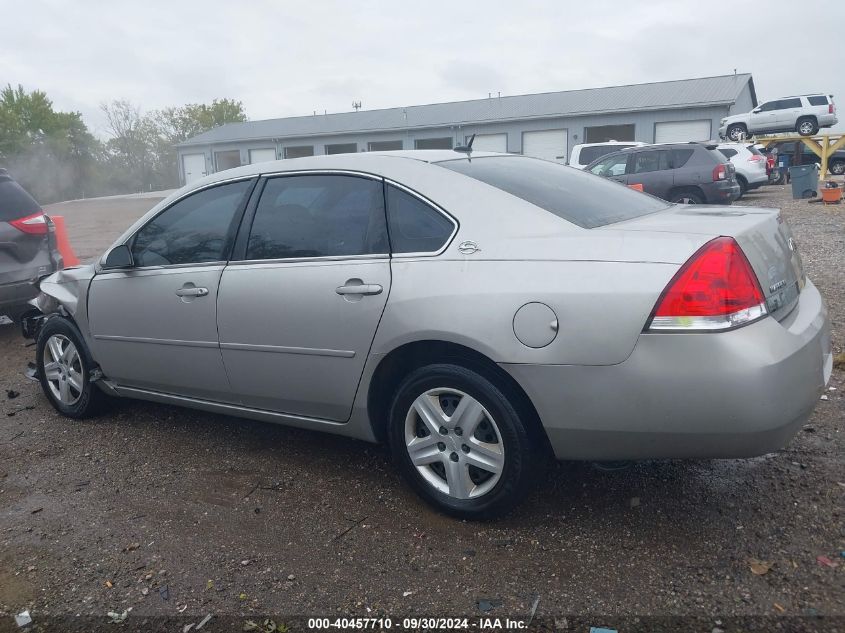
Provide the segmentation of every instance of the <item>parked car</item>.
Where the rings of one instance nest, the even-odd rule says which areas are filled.
[[[789,156],[790,164],[810,164],[820,163],[820,157],[802,142],[791,141],[775,143],[770,146],[768,150],[777,149],[778,155],[784,155]],[[834,175],[841,175],[845,174],[845,150],[838,150],[828,157],[828,171]],[[795,162],[796,142],[799,146],[800,163]]]
[[[445,512],[469,519],[504,513],[529,493],[549,452],[561,460],[741,457],[768,453],[787,443],[815,406],[832,370],[828,317],[821,294],[805,275],[789,227],[777,210],[679,207],[554,162],[513,155],[432,150],[321,156],[245,166],[209,176],[168,197],[126,231],[96,264],[58,272],[42,281],[37,307],[24,321],[24,334],[37,337],[36,366],[45,396],[59,412],[73,419],[92,415],[108,395],[168,403],[387,443],[402,474],[422,497]],[[705,152],[703,145],[658,151]]]
[[[756,134],[782,132],[797,132],[805,137],[817,134],[820,128],[831,127],[837,123],[836,108],[832,95],[813,94],[788,97],[766,102],[753,109],[751,112],[723,118],[720,123],[719,136],[734,141],[740,141]]]
[[[620,151],[599,159],[585,169],[589,172],[628,185],[642,185],[645,192],[674,203],[697,204],[729,204],[740,196],[740,187],[735,177],[735,166],[716,150],[716,144],[678,143],[645,146]]]
[[[618,150],[641,146],[646,143],[630,141],[632,142],[608,141],[609,142],[578,144],[573,147],[568,165],[580,169],[584,169],[588,165],[601,157]]]
[[[737,143],[718,143],[717,150],[734,165],[736,172],[736,179],[740,187],[740,197],[748,191],[756,189],[769,182],[766,156],[752,144],[739,142]]]
[[[39,204],[11,176],[6,169],[0,168],[0,315],[15,317],[27,306],[27,302],[38,294],[37,280],[57,270],[62,267],[62,259],[56,248],[53,224],[43,212]]]

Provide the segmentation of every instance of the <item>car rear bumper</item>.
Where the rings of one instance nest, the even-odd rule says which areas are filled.
[[[664,458],[727,458],[748,457],[774,451],[786,445],[815,407],[832,372],[832,358],[827,310],[817,288],[809,280],[796,307],[781,323],[770,317],[730,332],[697,334],[642,334],[629,359],[611,366],[524,365],[501,364],[527,392],[538,412],[558,459],[603,460]]]
[[[27,280],[23,281],[0,284],[0,315],[5,309],[12,308],[17,308],[25,306],[27,302],[38,294],[39,290],[34,280]]]
[[[706,203],[711,204],[729,204],[741,196],[741,189],[736,179],[728,181],[721,181],[705,184],[701,188],[706,198]]]

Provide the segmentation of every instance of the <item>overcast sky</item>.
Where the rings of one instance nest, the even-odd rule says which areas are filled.
[[[211,0],[25,0],[0,0],[0,82],[46,91],[59,110],[79,110],[95,133],[105,133],[98,104],[117,98],[128,99],[145,110],[228,97],[241,100],[250,119],[350,110],[353,99],[367,109],[486,97],[488,93],[508,95],[708,76],[751,71],[759,99],[819,91],[835,94],[841,103],[840,118],[845,120],[845,0],[732,0],[724,3],[699,0],[618,0],[540,1],[536,0],[465,2],[458,0],[377,1],[259,0],[238,2]],[[812,29],[789,31],[807,20]]]

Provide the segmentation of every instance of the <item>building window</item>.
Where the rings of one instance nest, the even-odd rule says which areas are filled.
[[[624,124],[622,125],[613,125],[585,127],[584,143],[597,143],[611,141],[635,141],[635,124]]]
[[[415,149],[453,149],[453,139],[450,137],[445,137],[441,138],[415,139]]]
[[[215,159],[216,171],[221,171],[241,166],[240,150],[228,150],[226,151],[214,152]]]
[[[327,144],[325,147],[325,154],[332,154],[357,153],[357,143],[346,143],[344,144]]]
[[[284,148],[284,157],[287,159],[292,158],[296,158],[312,156],[314,155],[314,146],[292,146]]]
[[[403,140],[392,140],[390,141],[384,141],[368,142],[368,151],[384,151],[403,150]]]

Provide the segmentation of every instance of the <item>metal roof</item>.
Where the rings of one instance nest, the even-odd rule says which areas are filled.
[[[415,129],[526,119],[613,113],[618,112],[703,107],[732,104],[747,84],[751,83],[752,99],[756,103],[751,73],[599,88],[510,96],[373,110],[272,119],[225,124],[183,142],[180,146],[209,144],[256,139],[277,139],[368,132]]]

